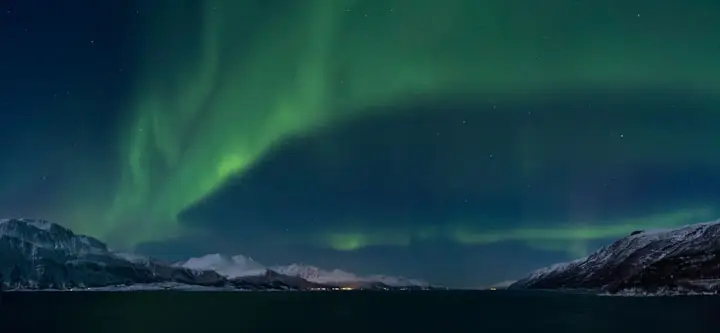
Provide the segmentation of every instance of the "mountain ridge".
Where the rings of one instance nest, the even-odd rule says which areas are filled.
[[[289,276],[299,277],[311,282],[331,286],[360,288],[380,284],[390,287],[430,287],[429,283],[416,279],[410,279],[398,276],[374,275],[360,276],[353,273],[337,269],[327,270],[311,265],[300,263],[295,263],[287,265],[265,266],[244,255],[237,255],[229,256],[216,253],[188,259],[184,262],[180,262],[175,264],[183,267],[197,269],[209,269],[229,278],[234,278],[255,275],[264,270],[269,270]]]
[[[621,293],[630,291],[647,292],[705,292],[720,293],[720,220],[687,225],[672,229],[642,230],[634,231],[629,235],[599,249],[588,257],[535,270],[527,276],[511,285],[510,289],[564,289],[593,290],[611,293]]]
[[[187,267],[158,260],[142,255],[112,251],[102,241],[89,236],[76,234],[71,230],[58,224],[43,220],[23,218],[0,219],[0,285],[9,290],[133,290],[164,289],[191,290],[195,288],[222,288],[234,290],[320,290],[337,289],[333,286],[314,281],[309,281],[298,275],[288,275],[263,266],[248,257],[240,256],[230,257],[232,265],[222,266],[224,260],[218,255],[210,258],[208,269],[203,269],[208,262],[195,262],[195,267]],[[369,285],[362,288],[377,289],[390,289],[385,285]],[[241,265],[245,274],[228,274]]]

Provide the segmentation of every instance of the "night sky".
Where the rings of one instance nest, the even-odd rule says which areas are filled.
[[[266,265],[300,262],[357,272],[406,275],[452,286],[475,287],[520,276],[534,268],[579,257],[634,230],[674,226],[720,218],[720,1],[590,0],[207,0],[90,1],[12,0],[0,3],[0,215],[45,218],[107,242],[113,247],[175,260],[216,252],[249,255]]]

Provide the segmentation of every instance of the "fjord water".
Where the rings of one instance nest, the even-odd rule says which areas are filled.
[[[4,293],[0,308],[0,332],[215,332],[285,332],[289,331],[312,332],[531,332],[665,332],[717,332],[717,315],[720,308],[720,298],[708,296],[668,297],[614,297],[546,292],[484,291],[431,291],[427,292],[26,292]]]

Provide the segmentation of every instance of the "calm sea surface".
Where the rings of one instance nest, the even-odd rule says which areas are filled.
[[[478,291],[431,291],[427,292],[128,292],[29,292],[3,293],[0,308],[0,332],[212,332],[216,330],[225,332],[539,332],[678,332],[720,332],[720,296],[668,297],[610,297],[542,292]]]

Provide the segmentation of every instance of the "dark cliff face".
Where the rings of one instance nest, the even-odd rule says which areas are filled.
[[[656,231],[637,231],[592,254],[587,258],[538,270],[512,285],[511,289],[590,289],[614,293],[626,290],[642,290],[651,292],[663,290],[675,290],[705,292],[719,292],[720,282],[720,241],[720,222],[711,222],[687,226],[676,229]]]

